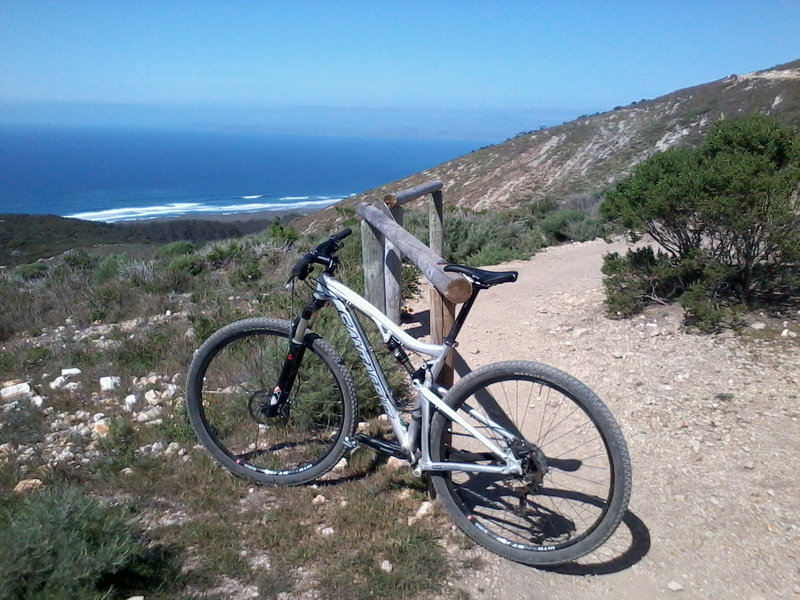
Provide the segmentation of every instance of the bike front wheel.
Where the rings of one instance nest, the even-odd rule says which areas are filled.
[[[509,451],[521,462],[523,473],[512,475],[468,471],[469,467],[500,465],[504,464],[465,428],[438,411],[433,420],[430,433],[431,457],[434,462],[462,463],[466,469],[431,473],[435,494],[459,526],[473,540],[501,556],[530,565],[549,565],[567,563],[587,554],[608,540],[619,524],[628,505],[631,487],[631,463],[620,428],[603,402],[584,384],[557,369],[536,363],[515,361],[492,364],[474,371],[458,382],[445,397],[447,404],[502,451]]]
[[[302,484],[318,478],[330,470],[341,458],[346,450],[345,438],[353,433],[355,414],[355,392],[351,377],[340,358],[329,344],[315,334],[305,334],[306,349],[287,403],[280,415],[267,418],[265,411],[287,354],[291,326],[288,321],[265,318],[253,318],[232,323],[213,334],[198,350],[189,368],[186,399],[189,419],[200,441],[218,462],[235,474],[263,484]]]

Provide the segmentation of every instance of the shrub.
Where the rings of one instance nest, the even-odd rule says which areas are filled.
[[[25,280],[29,280],[46,277],[48,270],[48,266],[43,263],[34,263],[32,264],[22,265],[14,269],[13,274],[18,277]]]
[[[130,256],[122,254],[112,254],[102,259],[94,270],[93,276],[94,282],[101,283],[114,279],[118,277],[120,273],[122,265],[130,262],[133,260]]]
[[[52,600],[110,598],[116,588],[130,589],[131,580],[149,570],[147,552],[127,523],[127,516],[124,508],[104,505],[84,494],[80,489],[66,488],[33,493],[0,508],[0,597],[23,600],[45,598]]]
[[[183,239],[183,241],[178,241],[163,245],[155,253],[155,258],[168,258],[178,256],[192,254],[197,247],[192,243]]]
[[[297,232],[292,227],[283,225],[279,218],[275,218],[272,222],[270,226],[265,232],[267,238],[287,247],[291,246],[295,242],[299,239]]]
[[[727,304],[749,306],[792,298],[800,279],[800,135],[793,129],[764,116],[752,116],[740,120],[719,122],[711,128],[704,142],[696,149],[673,149],[655,155],[639,165],[631,176],[620,182],[607,195],[600,211],[605,217],[622,225],[633,240],[647,233],[661,248],[657,270],[640,255],[631,254],[625,259],[607,258],[608,277],[619,279],[622,272],[627,270],[627,281],[653,279],[651,287],[663,298],[675,299],[686,293],[684,301],[689,319],[697,323],[719,324],[721,307]],[[616,294],[620,287],[612,281],[606,287]],[[609,306],[617,304],[620,297],[609,299]],[[629,260],[626,268],[618,260]]]
[[[596,238],[600,233],[599,223],[595,219],[589,218],[583,210],[577,209],[564,209],[550,214],[542,219],[539,225],[542,231],[551,243],[561,243],[571,241],[585,241]]]
[[[202,273],[205,267],[203,261],[198,257],[188,254],[182,254],[174,257],[169,263],[166,270],[176,273],[185,274],[193,277]]]

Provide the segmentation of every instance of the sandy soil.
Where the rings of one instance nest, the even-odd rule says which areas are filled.
[[[547,363],[573,374],[596,390],[611,408],[623,428],[635,468],[631,507],[616,535],[598,551],[575,564],[551,570],[535,569],[507,561],[480,549],[473,550],[483,559],[482,567],[449,583],[466,591],[472,599],[619,600],[661,598],[733,598],[751,600],[800,597],[800,411],[800,335],[800,314],[783,323],[754,315],[766,329],[747,328],[744,335],[731,333],[708,336],[687,334],[680,329],[681,311],[676,307],[658,307],[633,320],[611,321],[604,316],[600,268],[604,252],[625,249],[624,245],[596,241],[549,249],[530,260],[501,266],[520,270],[520,281],[483,292],[459,340],[461,354],[474,367],[499,360],[521,358]]]

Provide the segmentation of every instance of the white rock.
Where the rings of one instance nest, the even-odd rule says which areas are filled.
[[[414,525],[418,521],[425,517],[433,513],[434,507],[432,502],[428,501],[424,501],[420,506],[415,515],[408,518],[408,525]]]
[[[406,466],[408,466],[408,462],[404,460],[397,457],[391,456],[393,457],[389,457],[385,465],[387,469],[392,470],[398,470]]]
[[[312,500],[312,504],[318,506],[325,504],[327,500],[322,494],[315,496]]]
[[[762,322],[755,322],[750,325],[751,328],[758,330],[762,330],[766,328],[766,324]]]
[[[107,436],[109,432],[109,427],[108,422],[102,419],[95,422],[91,427],[91,431],[97,436],[102,438]]]
[[[127,412],[132,412],[137,402],[136,395],[129,395],[124,398],[123,404],[123,409]]]
[[[683,591],[684,587],[680,582],[673,580],[667,584],[668,589],[674,592]]]
[[[161,392],[161,399],[171,399],[177,394],[178,390],[178,386],[174,384],[168,384],[163,392]]]
[[[145,392],[144,397],[146,402],[151,405],[154,406],[158,404],[160,400],[160,397],[158,392],[154,390],[149,390]]]
[[[61,376],[66,377],[70,377],[79,375],[83,372],[78,368],[63,368],[61,371]]]
[[[137,415],[136,420],[139,422],[144,422],[151,421],[158,418],[161,414],[162,410],[161,407],[156,406],[146,411],[143,411]]]
[[[32,395],[30,385],[29,383],[25,382],[4,387],[0,391],[0,397],[5,400],[9,400],[18,397],[29,397]]]
[[[316,528],[316,530],[319,535],[326,536],[330,536],[334,534],[335,530],[331,527],[323,525],[321,525]]]
[[[36,395],[38,396],[33,396],[30,400],[32,405],[36,407],[37,408],[42,408],[46,399],[45,397]]]
[[[121,384],[121,378],[117,376],[108,376],[104,377],[101,377],[99,381],[100,385],[101,391],[111,391],[118,388]]]
[[[63,388],[65,384],[66,386],[67,380],[66,376],[60,375],[49,384],[51,389],[57,390]]]
[[[41,479],[26,479],[18,482],[13,489],[13,491],[18,493],[30,491],[39,489],[43,487],[43,483]]]
[[[388,560],[383,560],[380,566],[380,569],[385,572],[390,573],[393,571],[393,564]]]
[[[70,382],[65,385],[63,389],[65,389],[71,392],[75,393],[81,390],[82,388],[82,383],[80,382]]]

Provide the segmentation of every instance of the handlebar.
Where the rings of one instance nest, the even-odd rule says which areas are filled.
[[[291,271],[291,276],[288,283],[293,279],[305,280],[313,268],[313,264],[320,264],[326,267],[326,270],[332,270],[336,265],[336,259],[335,254],[341,246],[340,242],[352,233],[351,228],[344,228],[319,245],[314,249],[307,253],[297,260]]]

